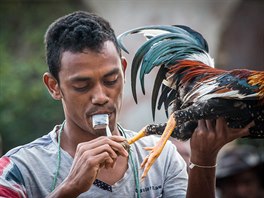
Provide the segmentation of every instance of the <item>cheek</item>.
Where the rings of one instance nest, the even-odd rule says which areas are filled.
[[[124,85],[120,86],[114,90],[115,94],[114,99],[115,97],[115,101],[118,109],[119,111],[122,105],[123,93],[123,86]]]
[[[120,94],[118,98],[118,110],[120,111],[122,104],[123,94]]]
[[[79,96],[72,94],[68,94],[64,99],[64,105],[69,113],[74,115],[75,117],[78,114],[83,113],[81,112],[85,111],[85,105],[87,102],[87,97],[85,96]]]

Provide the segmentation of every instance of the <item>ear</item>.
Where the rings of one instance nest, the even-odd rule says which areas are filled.
[[[127,62],[125,58],[126,57],[121,57],[121,61],[123,69],[124,75],[126,70],[127,66]]]
[[[44,73],[43,77],[43,81],[47,88],[51,96],[56,100],[60,100],[62,97],[62,96],[59,85],[58,81],[48,72],[47,72],[45,73]]]

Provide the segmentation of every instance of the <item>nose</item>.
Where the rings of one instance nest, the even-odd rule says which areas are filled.
[[[95,87],[93,92],[92,99],[92,103],[95,105],[102,105],[106,104],[109,100],[109,98],[106,91],[103,86],[104,85],[99,85]]]

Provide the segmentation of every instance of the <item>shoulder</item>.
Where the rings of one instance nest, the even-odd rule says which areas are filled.
[[[9,157],[11,156],[19,154],[23,151],[29,151],[34,148],[37,147],[44,147],[48,145],[52,142],[50,135],[51,134],[48,134],[31,142],[27,144],[16,147],[7,152],[7,153],[4,155]]]
[[[17,147],[12,149],[5,154],[4,157],[7,157],[12,163],[16,165],[21,172],[26,173],[24,172],[29,172],[34,169],[36,169],[41,166],[41,165],[53,160],[53,158],[56,158],[57,148],[56,134],[57,126],[55,126],[53,130],[47,134],[27,144],[23,145]]]
[[[57,125],[51,132],[27,144],[19,146],[8,151],[5,155],[0,158],[0,197],[2,196],[6,197],[6,194],[2,193],[9,193],[8,195],[12,197],[26,197],[26,192],[28,189],[29,179],[31,183],[35,176],[39,177],[39,173],[45,169],[45,165],[48,169],[49,167],[47,165],[49,161],[54,161],[53,158],[56,158],[56,135]]]
[[[4,156],[6,156],[12,158],[16,156],[25,155],[30,153],[39,152],[43,152],[43,150],[48,150],[52,149],[52,145],[56,142],[56,131],[58,127],[59,126],[55,126],[53,130],[47,134],[27,144],[16,147],[7,152]]]

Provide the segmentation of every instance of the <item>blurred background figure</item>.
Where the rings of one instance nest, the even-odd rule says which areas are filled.
[[[217,180],[216,183],[219,194],[219,198],[264,198],[264,164],[263,155],[261,155],[255,147],[246,145],[235,145],[235,146],[225,150],[218,158],[218,164],[216,172],[216,176]]]

